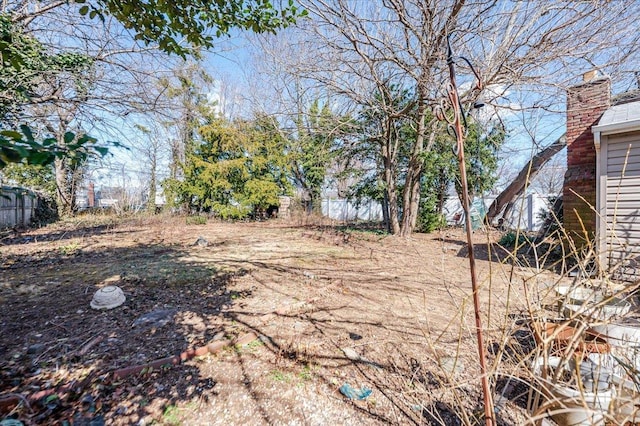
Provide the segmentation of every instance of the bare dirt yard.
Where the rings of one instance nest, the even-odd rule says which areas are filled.
[[[314,226],[286,222],[189,224],[184,217],[120,218],[83,216],[69,221],[30,231],[5,233],[0,238],[0,418],[17,418],[24,424],[58,424],[81,425],[120,424],[250,425],[453,424],[471,423],[483,413],[466,243],[462,230],[455,229],[404,239],[336,226]],[[496,389],[498,424],[520,424],[523,418],[523,387],[503,384],[500,371],[516,372],[519,367],[517,359],[511,362],[500,349],[511,348],[506,354],[526,350],[527,336],[519,320],[525,308],[523,289],[545,275],[487,260],[497,234],[475,234],[488,359]],[[113,310],[95,311],[89,305],[95,291],[110,284],[122,288],[127,302]],[[153,361],[218,342],[217,351],[186,356],[184,362],[149,365]],[[518,333],[523,334],[522,347],[512,345]]]

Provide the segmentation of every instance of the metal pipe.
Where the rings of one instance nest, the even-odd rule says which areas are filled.
[[[456,136],[457,151],[461,178],[463,205],[465,216],[466,230],[472,289],[478,352],[480,364],[482,386],[484,403],[485,421],[487,426],[493,426],[495,425],[493,404],[486,364],[482,324],[480,314],[480,307],[474,251],[472,240],[472,226],[470,216],[470,212],[468,187],[464,154],[464,134],[462,126],[460,102],[457,89],[456,82],[454,62],[449,37],[447,37],[448,53],[447,61],[449,69],[449,73],[451,86],[448,95],[452,105],[454,113],[454,128]],[[478,77],[477,73],[473,70],[474,74]]]

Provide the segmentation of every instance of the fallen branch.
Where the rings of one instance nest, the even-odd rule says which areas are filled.
[[[104,336],[100,335],[92,339],[81,348],[77,353],[78,356],[83,356],[87,354],[91,348],[100,343],[104,340]]]
[[[517,176],[496,198],[490,206],[487,213],[486,219],[489,224],[503,211],[508,204],[513,203],[517,197],[523,193],[532,179],[537,175],[541,168],[566,146],[566,139],[564,134],[557,140],[536,154],[530,161],[526,163]],[[507,214],[505,210],[503,217]]]

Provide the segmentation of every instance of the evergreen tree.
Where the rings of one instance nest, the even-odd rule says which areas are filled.
[[[360,126],[363,137],[349,149],[348,157],[356,160],[350,171],[359,180],[352,189],[354,197],[370,197],[382,202],[384,218],[390,232],[399,233],[398,222],[408,210],[398,195],[406,192],[406,178],[411,165],[417,132],[414,92],[389,85],[386,92],[375,95],[376,102],[386,107],[371,106],[363,110],[360,116]],[[453,151],[455,140],[430,113],[425,116],[425,126],[433,129],[428,142],[419,157],[421,174],[420,179],[420,198],[416,230],[429,232],[444,224],[443,207],[449,193],[453,189],[460,193],[460,175],[457,157]],[[498,152],[505,139],[504,129],[499,125],[492,125],[487,132],[481,125],[469,118],[465,148],[465,157],[470,194],[472,198],[492,188],[497,178],[495,172],[497,168]],[[393,116],[384,112],[391,106],[393,110],[402,110],[405,114]]]
[[[322,191],[327,179],[328,171],[336,157],[338,141],[344,133],[350,121],[348,117],[339,117],[332,113],[327,102],[321,105],[319,100],[315,100],[310,106],[306,114],[300,113],[296,121],[296,134],[290,139],[290,155],[294,181],[305,192],[307,212],[319,211],[321,204]]]
[[[437,136],[431,150],[424,154],[424,171],[422,179],[422,190],[418,226],[418,231],[429,232],[445,224],[443,216],[443,208],[451,189],[455,189],[456,194],[461,198],[460,174],[457,156],[454,152],[455,140],[452,136],[443,131]],[[465,160],[469,193],[471,200],[492,188],[497,179],[496,171],[498,166],[498,153],[506,138],[505,130],[501,125],[497,124],[485,131],[481,125],[471,119],[468,124],[467,135],[465,142]]]
[[[274,126],[263,116],[251,121],[230,122],[219,118],[210,118],[208,122],[198,129],[202,141],[194,141],[188,146],[182,166],[183,180],[170,179],[165,182],[165,190],[169,196],[188,206],[191,211],[210,213],[225,219],[234,219],[243,218],[278,204],[278,197],[290,191],[288,160],[285,151],[285,141]]]

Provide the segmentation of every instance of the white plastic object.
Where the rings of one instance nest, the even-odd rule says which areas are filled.
[[[115,308],[121,305],[125,302],[126,298],[122,290],[117,286],[106,286],[96,291],[90,304],[91,308],[98,310],[106,310]]]

